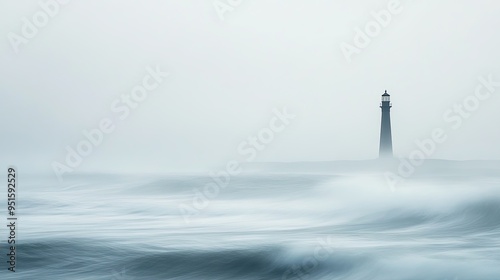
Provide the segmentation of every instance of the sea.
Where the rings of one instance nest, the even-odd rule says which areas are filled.
[[[240,174],[214,177],[207,174],[122,174],[90,173],[68,175],[62,183],[49,176],[19,173],[16,239],[16,272],[8,271],[7,228],[3,225],[0,247],[1,254],[0,279],[53,280],[138,280],[142,279],[209,280],[239,279],[244,280],[287,279],[331,280],[335,279],[354,280],[368,279],[387,280],[500,280],[500,161],[448,161],[430,160],[412,168],[401,159],[385,166],[376,161],[297,163],[262,163],[243,167]],[[6,191],[0,206],[6,210]],[[7,224],[6,211],[2,211],[2,223]],[[395,183],[394,175],[401,179]]]

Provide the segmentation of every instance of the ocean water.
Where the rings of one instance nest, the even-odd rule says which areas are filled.
[[[497,164],[481,167],[476,163],[452,164],[432,163],[391,189],[381,171],[356,167],[356,163],[345,169],[328,167],[299,172],[300,167],[286,168],[264,167],[232,177],[228,186],[202,199],[195,192],[213,180],[205,175],[120,175],[88,174],[71,176],[61,184],[43,177],[21,175],[19,189],[18,263],[16,274],[8,272],[4,260],[0,279],[56,280],[61,279],[175,279],[179,280],[244,279],[347,279],[438,279],[442,280],[483,279],[500,280],[500,169]],[[197,209],[187,215],[179,209]]]

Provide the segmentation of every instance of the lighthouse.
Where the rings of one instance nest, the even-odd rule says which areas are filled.
[[[382,158],[393,158],[392,138],[391,125],[390,114],[390,110],[392,107],[390,100],[390,96],[386,90],[382,97],[382,101],[380,107],[382,111],[381,126],[380,138],[379,157]]]

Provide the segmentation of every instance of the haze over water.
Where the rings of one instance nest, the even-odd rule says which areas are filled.
[[[336,172],[330,167],[346,165],[333,163],[313,164],[298,164],[304,172],[289,172],[290,165],[256,165],[260,172],[250,171],[232,178],[231,184],[186,224],[178,207],[191,202],[195,190],[211,181],[207,176],[194,175],[143,176],[95,175],[73,176],[62,186],[38,177],[26,178],[23,187],[19,257],[19,272],[16,277],[5,275],[3,279],[278,279],[499,279],[500,275],[500,165],[496,162],[438,162],[430,161],[425,168],[392,191],[379,168],[360,162],[358,168],[345,167]]]

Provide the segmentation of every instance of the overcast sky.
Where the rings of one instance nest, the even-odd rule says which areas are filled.
[[[297,117],[256,156],[255,161],[315,161],[377,158],[380,124],[380,96],[386,89],[392,95],[392,116],[394,151],[397,156],[408,156],[416,147],[415,140],[429,137],[436,127],[446,131],[448,138],[430,158],[455,159],[500,159],[500,88],[489,98],[483,100],[457,130],[452,128],[455,122],[446,122],[442,115],[474,94],[481,76],[500,81],[500,3],[493,0],[400,1],[399,12],[392,14],[389,22],[348,60],[341,49],[343,43],[355,46],[356,27],[362,29],[375,20],[372,13],[387,10],[389,1],[315,0],[243,0],[226,12],[216,11],[213,0],[74,0],[58,8],[30,39],[22,34],[27,21],[44,20],[39,1],[0,0],[0,33],[4,38],[0,43],[0,127],[2,131],[0,150],[3,165],[15,164],[21,168],[51,172],[53,161],[65,162],[67,146],[74,147],[84,138],[81,131],[97,128],[102,119],[110,118],[116,126],[78,167],[78,171],[171,171],[215,169],[231,159],[245,159],[238,152],[238,146],[248,137],[266,128],[273,117],[273,108],[285,108]],[[171,74],[123,120],[110,108],[113,102],[130,93],[148,74],[147,67],[157,67]],[[22,43],[14,44],[12,33],[24,38]]]

